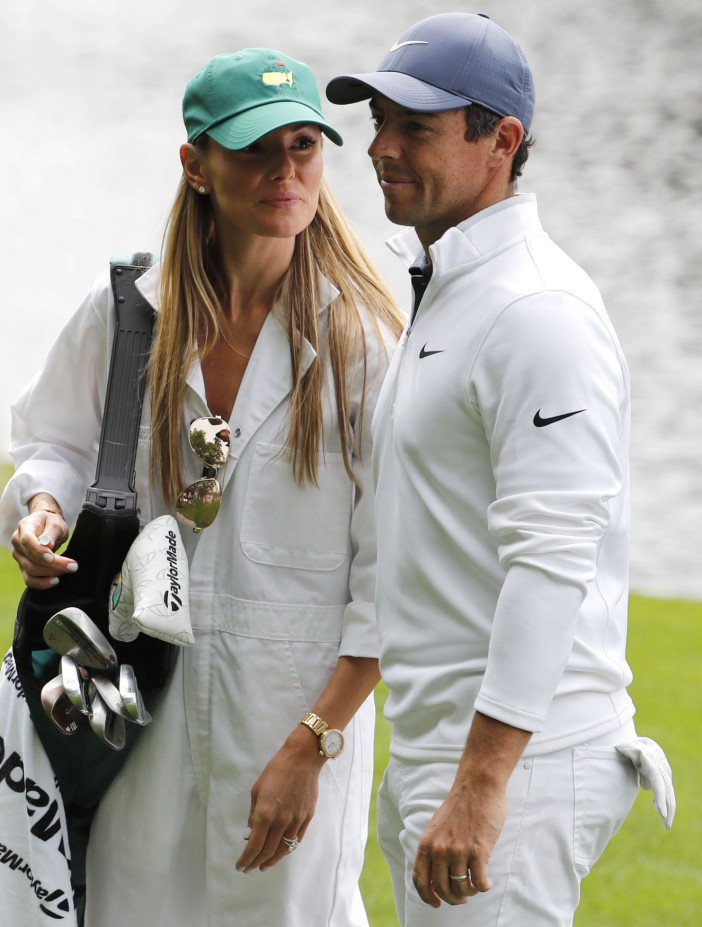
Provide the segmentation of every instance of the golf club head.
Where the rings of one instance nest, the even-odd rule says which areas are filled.
[[[92,678],[92,682],[108,708],[111,711],[127,720],[131,721],[132,718],[123,701],[118,688],[108,677],[100,674],[95,674]]]
[[[132,665],[122,664],[119,669],[119,694],[131,721],[141,725],[146,725],[152,720],[151,716],[145,708]]]
[[[78,665],[71,656],[64,654],[61,658],[61,674],[63,681],[63,687],[67,696],[73,705],[80,711],[86,715],[90,713],[90,709],[87,692],[88,684],[88,678],[84,678]]]
[[[71,656],[77,664],[110,673],[116,674],[118,663],[114,649],[105,636],[91,619],[80,608],[68,607],[53,615],[47,622],[43,632],[44,639],[48,646],[60,654]]]
[[[92,679],[89,685],[88,695],[91,707],[91,713],[89,717],[90,726],[96,735],[105,745],[114,750],[118,751],[123,749],[126,743],[126,728],[124,719],[110,710],[100,695]]]
[[[83,717],[68,698],[64,690],[62,676],[58,675],[44,685],[41,691],[40,699],[43,708],[47,715],[57,728],[65,735],[72,735],[76,733],[84,721]]]

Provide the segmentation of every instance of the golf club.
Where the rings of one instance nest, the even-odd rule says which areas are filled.
[[[149,724],[152,719],[144,704],[138,685],[133,667],[127,664],[121,664],[119,671],[119,694],[131,721],[143,725]]]
[[[70,656],[80,665],[116,674],[118,665],[116,653],[107,639],[97,626],[82,610],[75,607],[67,607],[50,618],[45,625],[43,634],[46,644],[60,654]]]
[[[43,709],[54,724],[64,735],[71,735],[75,734],[84,720],[82,716],[69,699],[64,691],[62,676],[58,675],[44,685],[41,691],[40,699]]]
[[[103,675],[97,674],[92,677],[92,681],[109,710],[129,721],[134,720],[124,703],[119,690],[109,678]]]
[[[91,707],[91,713],[89,719],[91,727],[100,740],[111,749],[118,751],[123,749],[126,743],[126,729],[124,719],[110,710],[100,695],[92,679],[89,684],[88,695]]]
[[[63,679],[63,687],[67,696],[73,705],[84,714],[90,714],[90,708],[87,697],[88,679],[83,677],[81,670],[73,657],[64,654],[61,658],[61,675]]]

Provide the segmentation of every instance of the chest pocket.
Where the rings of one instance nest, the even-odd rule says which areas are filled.
[[[350,524],[353,496],[353,486],[345,470],[342,454],[329,452],[319,461],[318,486],[306,484],[301,488],[295,484],[289,460],[283,454],[284,449],[277,445],[257,444],[249,476],[241,530],[241,546],[246,557],[257,563],[308,570],[327,571],[337,569],[346,560],[350,546]]]

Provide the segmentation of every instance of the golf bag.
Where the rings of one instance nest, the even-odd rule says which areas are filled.
[[[60,584],[47,590],[26,589],[19,603],[13,643],[14,658],[36,730],[57,777],[67,818],[72,861],[72,882],[80,923],[82,919],[81,899],[85,889],[85,858],[90,822],[99,801],[125,761],[142,727],[130,723],[125,748],[118,753],[110,749],[89,729],[80,729],[70,737],[61,733],[46,716],[39,701],[42,686],[59,673],[59,656],[44,643],[43,627],[52,615],[70,605],[83,610],[109,639],[108,604],[112,583],[140,529],[134,487],[134,464],[155,312],[135,288],[135,282],[151,263],[151,254],[135,254],[131,260],[111,263],[111,279],[117,315],[95,481],[91,486],[64,554],[80,564],[79,572],[62,576]],[[168,681],[178,648],[142,633],[130,643],[110,639],[120,663],[132,664],[147,707]]]

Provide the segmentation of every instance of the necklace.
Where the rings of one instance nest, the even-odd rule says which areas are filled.
[[[226,336],[222,328],[220,331],[222,337],[225,342],[233,352],[244,359],[250,359],[252,353],[246,354],[238,350]]]

